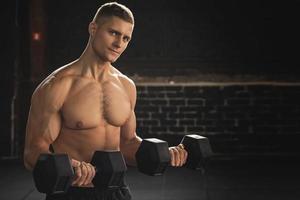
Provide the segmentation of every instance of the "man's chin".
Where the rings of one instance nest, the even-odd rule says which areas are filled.
[[[102,56],[102,58],[99,54],[99,58],[105,62],[113,63],[116,62],[119,57],[120,56],[114,57],[116,56]]]
[[[109,62],[112,63],[116,62],[118,58],[119,57],[111,59],[110,58]]]

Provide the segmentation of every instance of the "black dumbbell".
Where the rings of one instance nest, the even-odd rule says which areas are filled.
[[[143,173],[152,176],[159,175],[163,174],[167,167],[170,163],[170,156],[168,144],[167,142],[159,139],[153,138],[144,139],[141,144],[136,153],[136,159],[138,170]],[[203,166],[206,159],[210,157],[212,153],[209,142],[208,138],[198,135],[185,135],[181,142],[184,146],[188,153],[188,157],[185,166],[191,169],[199,169]]]
[[[49,194],[66,193],[68,189],[71,185],[74,178],[74,170],[71,165],[71,160],[67,154],[41,154],[38,159],[33,171],[33,176],[34,182],[36,187],[39,192]],[[122,180],[127,169],[124,159],[120,151],[109,151],[111,152],[96,151],[93,156],[91,163],[96,168],[96,172],[95,176],[92,181],[95,187],[103,188],[113,186],[119,186]]]
[[[153,176],[163,174],[166,169],[166,168],[170,163],[171,160],[167,142],[159,139],[153,138],[149,138],[147,139],[143,139],[135,155],[137,164],[137,167],[139,171],[145,174]]]
[[[190,134],[192,135],[185,135],[182,140],[181,142],[188,153],[187,161],[186,162],[185,166],[188,168],[197,170],[202,169],[208,159],[212,156],[212,152],[210,144],[208,139],[209,138],[194,134]]]

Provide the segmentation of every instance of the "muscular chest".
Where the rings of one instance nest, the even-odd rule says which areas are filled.
[[[121,84],[113,81],[108,81],[104,83],[96,83],[80,84],[78,83],[74,85],[67,98],[62,109],[62,114],[64,123],[67,127],[77,129],[81,129],[94,128],[107,123],[114,126],[121,126],[127,120],[129,116],[131,111],[129,98]]]

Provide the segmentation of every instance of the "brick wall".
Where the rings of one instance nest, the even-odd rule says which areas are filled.
[[[226,155],[230,156],[239,155],[299,155],[300,149],[298,142],[300,139],[300,84],[294,83],[237,83],[233,84],[227,83],[206,83],[172,84],[147,83],[143,84],[137,84],[138,97],[136,106],[137,126],[137,133],[144,138],[151,137],[156,137],[167,140],[172,145],[177,144],[185,134],[197,133],[209,137],[214,152],[219,155]],[[19,111],[17,123],[19,149],[22,153],[24,142],[24,134],[30,101],[30,97],[36,83],[29,82],[22,84],[22,89],[20,89],[19,104]],[[4,131],[0,139],[1,143],[0,151],[3,156],[8,155],[9,147],[8,142],[10,123],[6,123],[3,127]],[[6,122],[10,118],[6,116]]]
[[[235,155],[254,154],[298,154],[300,151],[297,142],[300,138],[300,84],[261,83],[223,84],[178,84],[174,85],[158,84],[141,84],[137,86],[138,94],[138,98],[136,107],[137,125],[137,133],[143,137],[157,137],[168,139],[171,134],[174,142],[178,142],[185,134],[197,133],[209,137],[214,153]]]

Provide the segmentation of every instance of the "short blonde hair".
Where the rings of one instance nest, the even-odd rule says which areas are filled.
[[[118,17],[134,25],[134,18],[132,13],[131,10],[124,5],[120,4],[116,2],[110,2],[102,5],[97,11],[93,19],[93,22],[95,22],[98,24],[99,24],[102,18],[106,18],[114,16]]]

